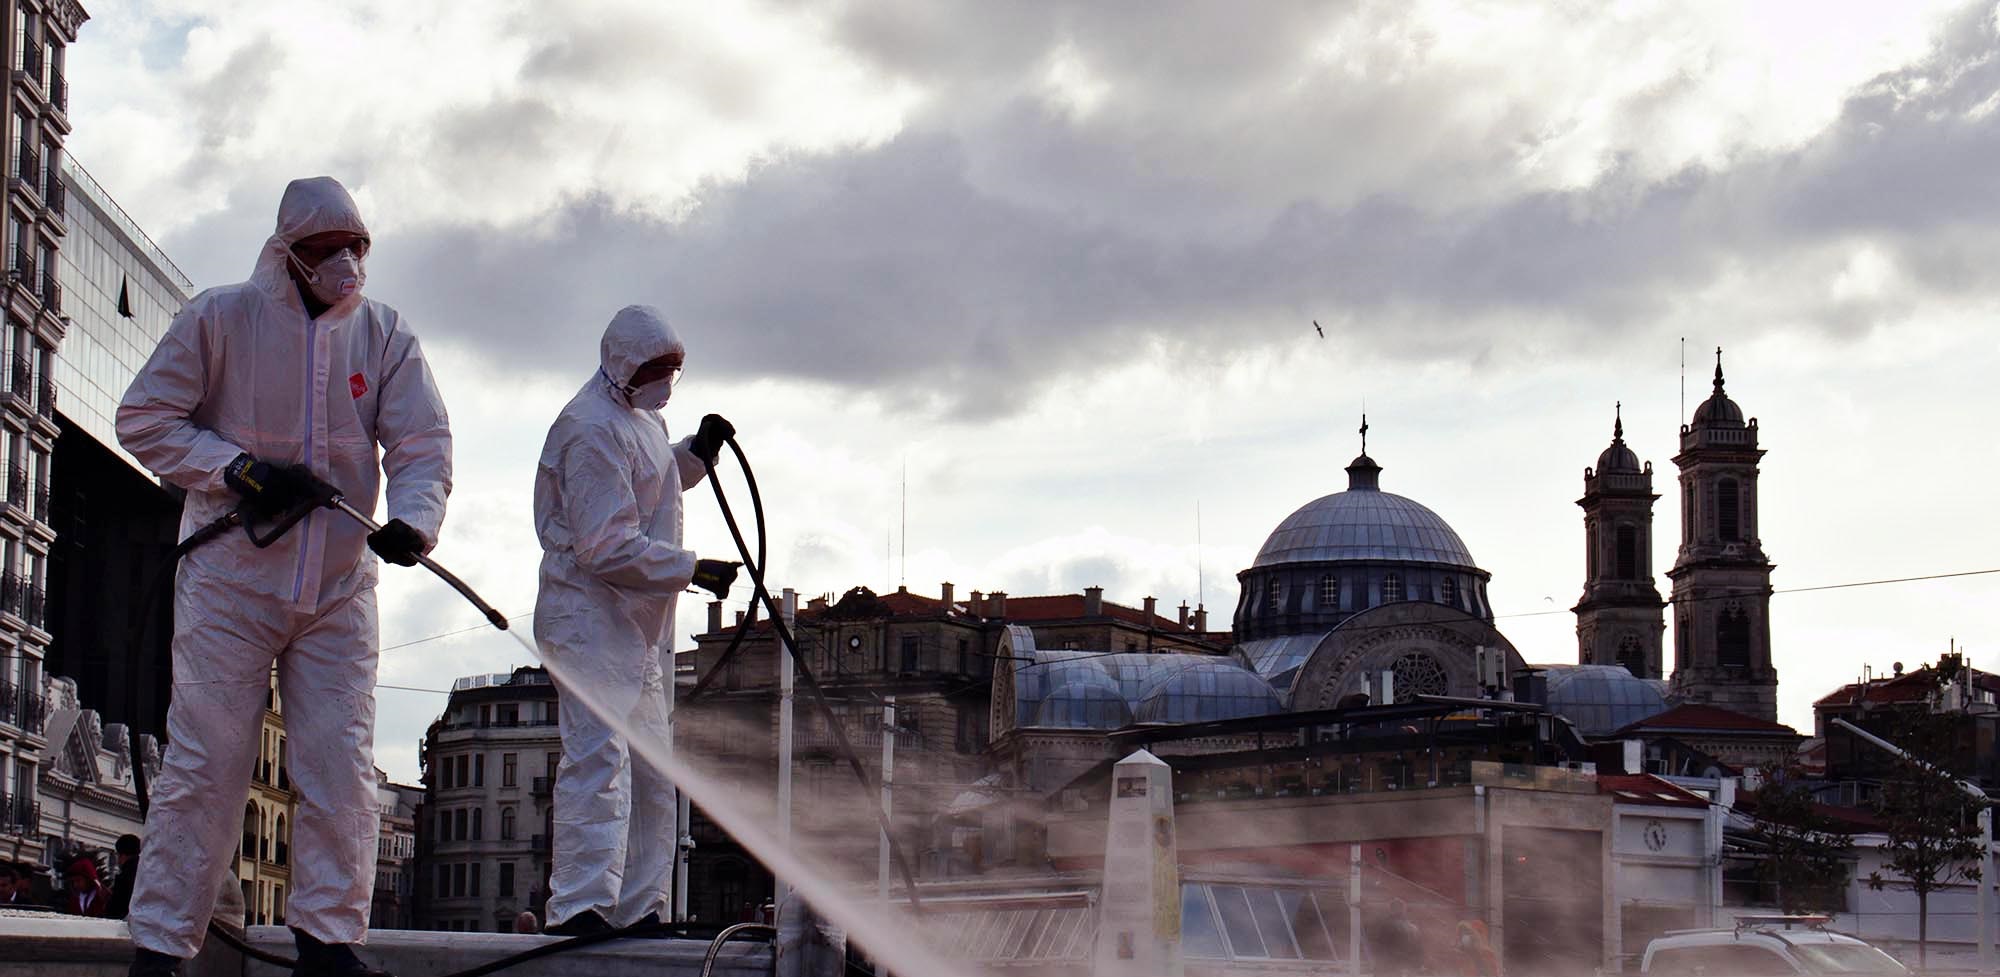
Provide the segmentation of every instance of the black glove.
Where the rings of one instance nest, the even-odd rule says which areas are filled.
[[[426,549],[426,542],[422,534],[401,519],[393,519],[378,530],[368,535],[367,542],[371,550],[384,560],[402,566],[415,566]]]
[[[740,562],[706,559],[698,559],[691,581],[692,584],[712,592],[719,598],[725,598],[736,577]]]
[[[690,450],[712,468],[718,459],[720,449],[725,441],[733,437],[735,429],[728,421],[719,415],[713,413],[704,416],[696,434],[690,443]]]
[[[225,484],[249,502],[256,515],[267,518],[282,513],[304,503],[323,505],[339,495],[338,490],[318,477],[302,463],[282,467],[256,459],[247,453],[242,453],[224,471]]]

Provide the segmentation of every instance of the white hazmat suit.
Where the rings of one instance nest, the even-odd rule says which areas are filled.
[[[685,350],[659,311],[635,305],[616,313],[601,341],[601,368],[562,410],[549,431],[538,467],[534,495],[535,526],[544,550],[534,632],[564,697],[559,715],[564,752],[554,787],[554,867],[546,918],[558,924],[590,910],[614,926],[625,927],[656,911],[664,919],[675,850],[676,789],[651,763],[633,763],[625,737],[572,697],[577,686],[653,742],[667,744],[672,699],[668,664],[677,595],[689,586],[697,557],[682,547],[682,494],[705,475],[704,466],[685,440],[673,444],[658,412],[634,407],[625,387],[641,364]]]
[[[378,640],[375,594],[378,566],[356,522],[320,509],[269,548],[258,549],[238,530],[187,553],[178,569],[172,644],[173,683],[164,769],[153,789],[142,864],[128,922],[136,945],[176,957],[191,958],[200,946],[217,888],[235,856],[271,667],[275,658],[290,744],[288,769],[299,793],[286,923],[327,944],[364,942],[375,873],[378,815],[372,747]],[[373,508],[386,471],[388,512],[435,543],[450,489],[451,445],[446,412],[416,339],[393,308],[353,293],[311,319],[286,268],[289,244],[328,230],[367,234],[353,200],[337,181],[322,177],[290,183],[281,202],[275,234],[266,242],[248,282],[205,290],[183,309],[122,400],[115,423],[121,444],[158,476],[186,490],[182,535],[234,509],[240,500],[224,483],[223,470],[242,452],[275,464],[303,463],[363,511]]]

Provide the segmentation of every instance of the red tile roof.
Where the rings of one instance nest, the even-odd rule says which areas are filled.
[[[1599,775],[1598,780],[1598,793],[1612,795],[1617,802],[1647,805],[1703,809],[1709,805],[1707,800],[1677,785],[1651,774],[1630,775]]]
[[[1799,735],[1792,727],[1706,704],[1684,704],[1630,724],[1617,732],[1682,730],[1687,731],[1757,733]]]
[[[1927,665],[1898,676],[1871,679],[1866,683],[1865,698],[1867,702],[1879,704],[1920,701],[1936,690],[1937,682],[1932,666]],[[1845,684],[1837,690],[1817,700],[1814,705],[1816,710],[1823,708],[1835,709],[1855,703],[1865,697],[1863,682]],[[1974,669],[1972,673],[1974,687],[1990,691],[2000,691],[2000,676]]]
[[[1081,593],[1045,596],[1007,597],[1005,619],[1011,622],[1032,622],[1086,618],[1084,597]],[[1143,611],[1108,601],[1101,601],[1101,615],[1145,627],[1148,618]],[[1183,626],[1156,613],[1152,618],[1152,626],[1159,630],[1184,630]]]

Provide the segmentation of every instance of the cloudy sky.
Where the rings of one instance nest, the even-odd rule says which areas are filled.
[[[432,357],[458,432],[459,484],[439,556],[517,618],[534,604],[531,468],[548,420],[593,368],[601,326],[624,303],[664,307],[690,347],[688,372],[665,414],[681,432],[710,410],[735,420],[771,510],[773,583],[812,593],[862,586],[1048,593],[1099,585],[1121,603],[1202,601],[1226,622],[1240,570],[1287,512],[1343,486],[1364,401],[1385,488],[1425,502],[1453,524],[1488,571],[1502,627],[1530,661],[1574,661],[1573,604],[1582,584],[1581,474],[1609,438],[1614,401],[1624,401],[1628,442],[1658,468],[1661,591],[1679,530],[1672,470],[1685,338],[1690,405],[1706,395],[1714,347],[1725,346],[1730,393],[1763,427],[1763,537],[1780,589],[2000,567],[1993,503],[2000,219],[2000,9],[1993,2],[1144,4],[499,2],[98,0],[69,61],[74,153],[201,285],[244,278],[288,178],[330,172],[356,191],[376,233],[369,289],[410,316]],[[1994,576],[1777,596],[1772,605],[1783,720],[1808,728],[1811,700],[1871,664],[1934,659],[1955,637],[1983,667],[2000,668]],[[392,570],[384,588],[384,682],[423,688],[524,663],[519,647],[476,626],[478,617],[428,578]],[[385,689],[378,743],[383,767],[414,781],[416,743],[442,696]],[[688,540],[703,555],[729,555],[711,495],[689,496]],[[702,601],[683,599],[682,637],[699,629]]]

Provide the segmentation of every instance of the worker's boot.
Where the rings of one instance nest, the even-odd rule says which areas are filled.
[[[182,959],[141,947],[137,947],[127,977],[179,977]]]
[[[394,977],[389,972],[368,966],[357,957],[351,944],[325,944],[299,929],[293,929],[298,956],[293,971],[293,977]]]
[[[545,926],[543,932],[547,935],[569,937],[593,935],[612,931],[613,927],[595,910],[585,910],[554,926]]]

